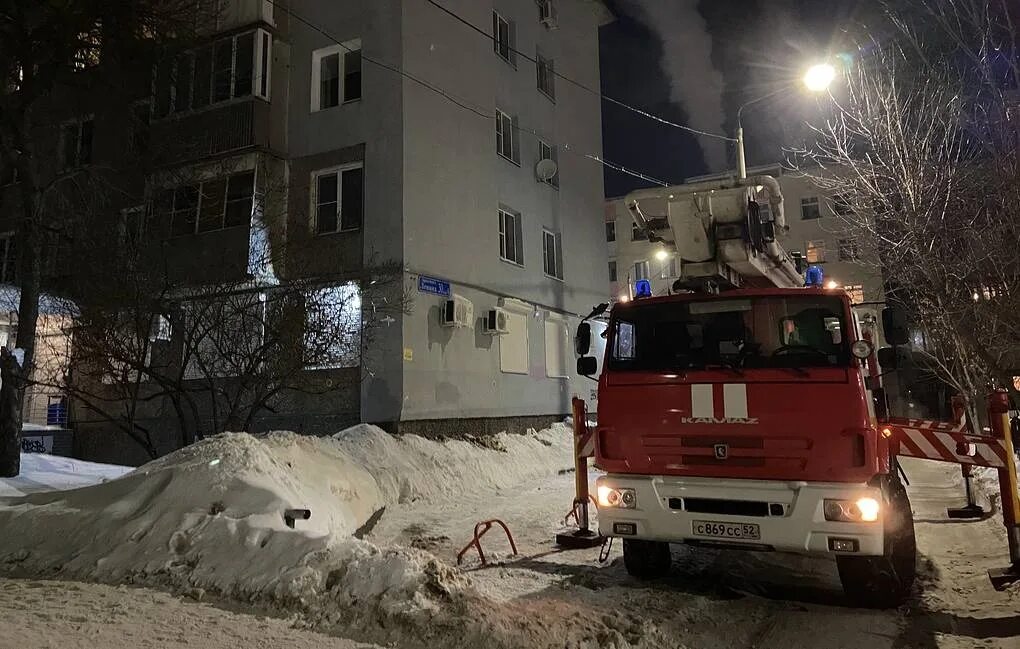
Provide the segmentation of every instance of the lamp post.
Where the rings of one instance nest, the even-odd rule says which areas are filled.
[[[736,137],[738,174],[740,179],[746,179],[746,162],[744,146],[744,138],[742,124],[742,113],[744,109],[751,105],[758,103],[774,96],[788,89],[791,85],[787,84],[771,92],[746,102],[739,107],[737,113],[737,128]],[[835,68],[827,62],[811,66],[805,73],[802,80],[806,88],[811,92],[818,93],[827,90],[837,74]]]

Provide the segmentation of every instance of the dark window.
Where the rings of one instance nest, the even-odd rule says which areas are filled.
[[[344,56],[344,102],[359,100],[362,96],[362,79],[361,50],[347,52]]]
[[[199,198],[199,188],[195,185],[188,185],[176,188],[173,193],[173,206],[171,226],[171,232],[173,236],[192,235],[195,231]]]
[[[811,197],[806,197],[801,199],[801,204],[802,220],[811,220],[820,218],[821,216],[818,197],[815,196]]]
[[[632,241],[637,241],[642,240],[646,238],[643,232],[636,223],[632,223]]]
[[[92,161],[93,141],[93,121],[91,119],[81,122],[80,129],[80,137],[78,154],[78,160],[79,164],[87,164]]]
[[[233,97],[239,97],[250,96],[252,92],[254,57],[254,31],[237,37],[236,45],[235,68]]]
[[[499,218],[500,257],[505,260],[520,265],[524,265],[522,234],[522,224],[520,215],[500,208],[498,212]]]
[[[231,99],[231,86],[233,74],[233,39],[228,39],[215,43],[214,48],[212,85],[213,83],[213,101],[217,102]]]
[[[860,260],[860,247],[857,241],[850,239],[838,239],[838,257],[839,261],[845,261],[852,262]]]
[[[364,171],[362,167],[344,170],[342,174],[341,188],[342,192],[341,199],[341,230],[353,230],[361,227],[363,214],[364,200]]]
[[[607,242],[616,242],[616,230],[614,221],[610,221],[605,223],[606,231],[606,238]]]
[[[553,187],[559,188],[558,151],[556,147],[550,145],[540,139],[539,144],[540,151],[539,158],[552,160],[557,166],[556,171],[552,177],[543,180],[541,181]]]
[[[223,228],[224,206],[224,200],[226,188],[226,179],[222,178],[202,183],[201,188],[201,205],[199,213],[198,232],[207,232]]]
[[[617,282],[617,263],[614,261],[609,261],[609,278],[610,282]]]
[[[340,80],[339,67],[340,59],[339,54],[332,54],[321,57],[320,61],[320,96],[319,109],[325,109],[339,105],[339,90]]]
[[[543,269],[546,275],[559,279],[563,279],[562,242],[562,238],[560,233],[554,233],[547,230],[543,230]]]
[[[194,108],[200,108],[209,105],[211,94],[212,64],[212,47],[205,47],[198,50],[195,55],[194,65],[195,69],[194,95],[193,102]]]
[[[517,141],[516,130],[517,126],[516,119],[505,113],[497,109],[495,117],[496,121],[496,143],[497,153],[501,156],[519,165],[519,149]]]
[[[338,207],[339,203],[337,194],[338,186],[338,178],[334,172],[318,176],[316,186],[316,232],[320,234],[333,232],[337,231],[338,219]]]
[[[262,38],[262,51],[260,71],[260,89],[259,94],[263,97],[269,97],[269,63],[271,51],[270,46],[270,42],[268,33],[263,33]]]
[[[229,227],[250,225],[254,199],[254,172],[248,172],[232,176],[228,180],[226,211],[224,227]]]
[[[177,58],[174,70],[174,112],[180,112],[185,111],[191,108],[191,95],[193,74],[192,63],[192,54],[183,54]]]
[[[555,99],[555,80],[554,63],[552,59],[548,59],[538,54],[536,63],[537,71],[537,81],[538,89],[544,94],[551,99]]]
[[[504,18],[494,11],[492,15],[493,19],[493,29],[494,51],[503,59],[508,62],[512,63],[512,30],[510,21]]]

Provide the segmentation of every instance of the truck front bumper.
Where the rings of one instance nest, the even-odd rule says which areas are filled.
[[[876,522],[849,522],[827,521],[823,509],[825,499],[851,501],[870,496],[884,505],[880,489],[863,484],[798,482],[609,474],[598,478],[595,488],[633,489],[635,498],[634,508],[609,507],[600,502],[598,513],[599,530],[601,535],[689,544],[804,553],[876,556],[883,554],[882,509]]]

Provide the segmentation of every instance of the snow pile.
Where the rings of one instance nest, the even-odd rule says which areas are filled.
[[[33,453],[22,453],[21,458],[21,473],[17,478],[0,479],[0,498],[5,497],[19,496],[34,492],[72,489],[90,485],[119,477],[133,469],[129,467],[85,462],[64,457]]]
[[[432,611],[464,589],[465,579],[430,554],[414,549],[382,549],[352,537],[388,504],[454,497],[461,493],[523,483],[570,466],[571,432],[563,426],[525,436],[499,435],[494,440],[498,450],[479,447],[467,442],[434,442],[411,436],[396,439],[373,426],[357,426],[330,438],[311,438],[283,432],[256,438],[246,434],[225,434],[209,439],[148,464],[119,479],[76,490],[0,498],[0,530],[17,530],[17,534],[0,534],[0,571],[109,582],[151,583],[199,591],[209,590],[236,599],[291,607],[308,613],[353,616],[347,623],[376,625],[394,616],[412,616]],[[294,509],[310,509],[311,517],[288,526],[284,512]]]

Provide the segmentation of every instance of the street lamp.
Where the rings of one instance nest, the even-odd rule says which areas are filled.
[[[669,257],[669,253],[664,249],[659,249],[655,254],[656,259],[659,261],[665,261]]]
[[[819,93],[827,90],[836,76],[836,70],[830,63],[815,64],[806,70],[802,80],[806,88],[812,92]],[[742,112],[746,107],[772,97],[788,89],[791,84],[785,84],[779,88],[769,93],[746,102],[739,107],[737,113],[737,160],[739,179],[746,179],[746,163],[744,147],[744,139],[742,125]]]

